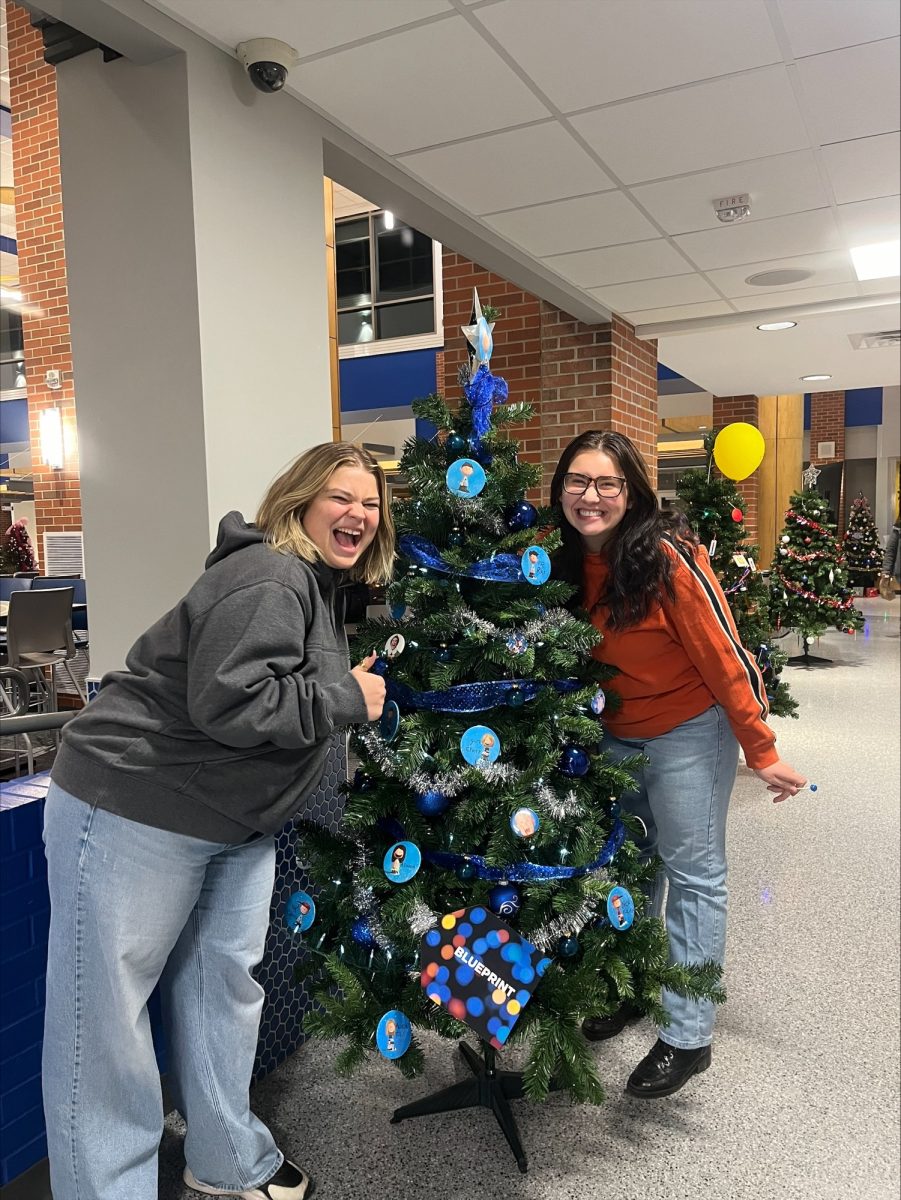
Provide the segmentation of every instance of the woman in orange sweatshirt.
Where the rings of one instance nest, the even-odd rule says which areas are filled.
[[[660,855],[663,865],[651,902],[660,912],[664,878],[668,883],[666,922],[672,962],[724,961],[727,904],[725,838],[727,808],[736,775],[739,744],[748,763],[779,802],[797,793],[807,782],[777,755],[774,734],[765,723],[768,710],[764,685],[753,657],[741,645],[728,604],[712,570],[706,550],[673,534],[660,511],[645,465],[632,441],[619,433],[590,431],[575,438],[562,454],[551,485],[551,501],[562,510],[563,545],[555,560],[555,571],[581,589],[578,598],[605,639],[594,655],[618,670],[615,686],[622,699],[622,709],[606,716],[603,748],[615,760],[643,753],[649,760],[622,803],[647,826],[647,837],[638,843],[645,856]],[[670,1095],[710,1065],[715,1005],[664,991],[663,1001],[671,1022],[658,1031],[658,1041],[628,1079],[627,1092],[646,1099]],[[582,1029],[592,1041],[612,1036],[641,1014],[628,1004],[612,1017],[587,1019]]]

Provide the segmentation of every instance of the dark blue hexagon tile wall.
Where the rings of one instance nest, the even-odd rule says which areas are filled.
[[[304,939],[293,934],[283,921],[284,905],[291,894],[299,889],[308,890],[308,881],[295,858],[295,838],[293,825],[287,825],[276,839],[276,878],[265,954],[255,975],[266,992],[253,1080],[261,1079],[287,1058],[303,1040],[302,1019],[311,1001],[305,986],[294,982],[294,969],[304,951]],[[340,790],[347,778],[346,735],[338,734],[334,739],[327,760],[323,779],[300,815],[317,822],[336,834],[343,810],[344,797]]]

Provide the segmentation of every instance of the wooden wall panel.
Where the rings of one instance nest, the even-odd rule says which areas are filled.
[[[759,398],[758,426],[766,443],[765,456],[758,471],[759,481],[759,521],[760,567],[769,568],[784,521],[784,516],[791,494],[801,487],[803,432],[803,395],[767,395]]]

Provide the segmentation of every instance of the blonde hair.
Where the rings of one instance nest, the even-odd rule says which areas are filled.
[[[324,489],[335,470],[342,467],[358,467],[370,473],[376,482],[380,503],[379,523],[374,539],[348,573],[349,579],[379,585],[390,580],[395,552],[395,534],[385,478],[376,461],[366,450],[346,442],[320,444],[303,453],[288,466],[269,488],[256,514],[256,525],[265,535],[267,543],[276,551],[293,554],[306,562],[322,561],[321,552],[303,528],[302,519],[311,502]]]

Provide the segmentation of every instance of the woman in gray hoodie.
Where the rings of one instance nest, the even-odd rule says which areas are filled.
[[[279,1151],[270,1132],[250,1111],[248,1094],[264,994],[250,973],[262,957],[274,880],[275,836],[320,781],[334,731],[380,717],[385,697],[384,680],[368,671],[374,656],[351,670],[343,624],[343,582],[384,583],[393,561],[394,535],[383,475],[372,457],[354,445],[324,444],[301,455],[271,486],[252,525],[234,511],[224,518],[204,572],[185,597],[137,640],[124,668],[104,677],[98,695],[65,730],[46,803],[45,826],[51,905],[43,1080],[52,1190],[56,1200],[157,1200],[157,1151],[163,1128],[162,1100],[146,1005],[157,982],[162,984],[170,1075],[178,1108],[187,1121],[185,1183],[202,1194],[230,1192],[251,1200],[303,1200],[312,1187],[306,1174]]]

